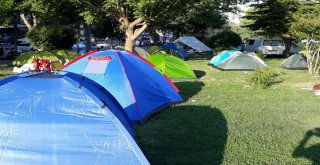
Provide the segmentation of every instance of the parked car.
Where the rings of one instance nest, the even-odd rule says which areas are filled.
[[[285,44],[283,40],[281,39],[250,39],[245,41],[243,50],[246,52],[256,52],[261,51],[266,55],[283,55],[283,53],[285,49]]]
[[[7,43],[0,43],[0,58],[2,58],[13,59],[15,54],[14,51],[14,46],[11,45]]]
[[[23,52],[29,51],[33,49],[31,45],[28,41],[27,38],[21,38],[17,40],[17,52],[18,54],[25,53]]]
[[[83,55],[87,53],[86,50],[86,46],[84,42],[80,41],[76,42],[72,47],[71,50],[79,54],[79,55]],[[98,50],[98,47],[94,44],[91,45],[92,50]]]
[[[0,37],[0,42],[5,43],[11,44],[11,45],[15,44],[16,37],[14,36],[5,36],[1,38]]]

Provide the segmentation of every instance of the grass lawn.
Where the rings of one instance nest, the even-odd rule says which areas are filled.
[[[301,89],[307,87],[311,87],[316,83],[320,83],[320,78],[308,75],[306,71],[291,71],[278,68],[283,59],[267,59],[268,67],[276,68],[281,72],[282,83],[278,84],[267,90],[246,88],[246,80],[253,72],[224,72],[216,70],[207,65],[209,59],[205,57],[202,59],[192,59],[187,61],[194,70],[202,70],[206,73],[199,81],[191,82],[182,82],[176,83],[187,102],[172,107],[153,117],[143,126],[137,129],[140,145],[148,159],[153,164],[278,164],[320,164],[320,136],[311,136],[307,139],[307,132],[320,126],[320,97],[313,94],[313,92]],[[197,71],[197,73],[204,74],[203,72]]]
[[[10,61],[2,59],[0,59],[0,79],[2,79],[8,76],[13,74],[12,69],[13,71],[13,66],[12,66]]]
[[[216,70],[207,65],[209,58],[205,56],[201,60],[199,56],[187,61],[195,71],[197,75],[203,75],[199,81],[189,82],[180,82],[175,84],[180,88],[182,96],[186,99],[186,102],[167,109],[152,118],[143,126],[137,128],[138,142],[151,164],[249,164],[320,164],[320,137],[312,135],[308,137],[307,131],[320,127],[320,97],[314,95],[312,91],[303,90],[304,87],[311,87],[316,83],[320,83],[320,78],[308,75],[306,71],[291,71],[278,68],[281,73],[282,82],[266,90],[247,88],[246,80],[253,72],[224,72]],[[0,77],[4,78],[12,73],[12,67],[6,64],[0,64]],[[277,68],[282,59],[270,59],[266,62],[271,67]]]

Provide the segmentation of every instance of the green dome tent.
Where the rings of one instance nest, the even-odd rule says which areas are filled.
[[[267,68],[267,66],[259,57],[251,55],[249,55],[241,53],[242,54],[236,55],[238,56],[233,56],[229,58],[220,64],[217,68],[223,70],[251,70]]]
[[[155,65],[156,68],[160,71],[168,76],[169,78],[174,79],[191,79],[196,78],[196,77],[193,71],[187,63],[180,59],[172,55],[166,54],[154,54],[156,55],[148,56],[147,59],[148,61]]]
[[[285,60],[282,62],[280,66],[283,68],[288,69],[292,69],[301,70],[308,69],[308,66],[306,57],[300,54],[295,54],[289,57]]]

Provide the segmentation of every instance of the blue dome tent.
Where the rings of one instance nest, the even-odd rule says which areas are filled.
[[[178,46],[174,43],[167,43],[163,45],[160,49],[160,51],[162,50],[166,52],[167,54],[171,54],[183,59],[187,59],[188,57],[188,53],[187,55],[186,51],[181,48],[177,47]]]
[[[71,73],[60,75],[45,73],[23,73],[0,81],[0,137],[1,155],[0,164],[30,165],[57,164],[145,164],[149,163],[132,137],[132,126],[123,109],[111,94],[98,84],[82,76]]]
[[[148,117],[158,111],[172,104],[182,102],[183,100],[174,84],[169,79],[154,68],[154,65],[148,62],[144,59],[134,54],[124,51],[118,51],[111,50],[107,51],[95,52],[84,56],[65,65],[61,74],[71,72],[80,74],[96,82],[109,91],[119,102],[131,120],[142,122]]]

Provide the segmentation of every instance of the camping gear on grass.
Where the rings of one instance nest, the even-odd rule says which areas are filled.
[[[150,56],[146,59],[153,64],[154,64],[157,69],[168,76],[171,79],[195,79],[196,77],[193,71],[188,64],[184,61],[172,55],[159,53],[160,54],[155,54],[151,56]]]
[[[297,70],[303,70],[308,69],[308,67],[307,60],[305,56],[300,54],[295,54],[289,57],[285,60],[282,62],[280,66],[283,68]]]
[[[259,57],[255,56],[248,55],[241,53],[241,54],[229,57],[228,59],[224,60],[221,64],[217,66],[218,69],[225,70],[249,70],[262,69],[267,68],[267,66]]]
[[[183,36],[185,37],[181,37],[174,41],[178,45],[185,45],[195,50],[195,52],[204,53],[212,52],[213,50],[200,41],[196,38],[192,36]]]
[[[13,164],[18,165],[31,164],[35,165],[52,164],[150,164],[132,137],[133,133],[133,129],[123,109],[111,94],[98,84],[82,76],[72,73],[68,73],[64,75],[51,74],[44,72],[39,73],[24,73],[12,76],[0,81],[0,98],[1,102],[0,107],[0,127],[1,133],[0,137],[1,155],[0,164]]]
[[[320,96],[320,84],[315,84],[317,85],[314,85],[313,89],[315,94],[319,96]]]
[[[111,50],[107,51],[103,51],[90,53],[65,65],[63,68],[63,72],[71,72],[80,74],[98,83],[110,92],[119,102],[124,109],[131,120],[142,122],[148,117],[158,111],[166,107],[183,101],[182,97],[178,94],[178,90],[174,84],[165,76],[155,69],[153,65],[141,57],[125,51],[116,51]]]

